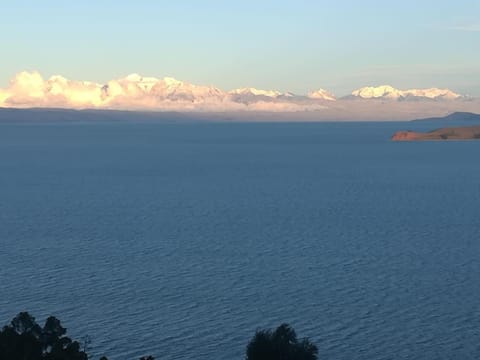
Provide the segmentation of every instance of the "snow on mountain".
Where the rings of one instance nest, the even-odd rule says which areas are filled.
[[[108,82],[103,88],[108,103],[120,105],[121,101],[125,101],[130,104],[136,102],[140,106],[143,102],[152,105],[161,101],[198,103],[219,101],[225,97],[225,93],[219,89],[211,86],[198,86],[169,77],[161,79],[150,77],[143,77],[137,74],[132,74],[124,78]]]
[[[196,85],[169,77],[161,79],[153,77],[144,77],[138,74],[131,74],[126,77],[109,81],[105,85],[92,82],[70,80],[58,75],[45,80],[38,72],[23,72],[16,75],[7,89],[0,89],[0,106],[7,107],[55,107],[78,108],[139,109],[187,111],[241,111],[245,110],[266,111],[297,111],[317,109],[317,105],[311,106],[299,104],[292,104],[279,98],[290,96],[277,92],[253,90],[249,92],[258,97],[258,100],[251,102],[236,101],[231,95],[213,86]],[[279,99],[275,104],[264,99],[273,96]]]
[[[387,85],[376,87],[364,87],[354,91],[352,93],[353,96],[360,97],[365,99],[378,98],[382,98],[397,99],[401,96],[401,92],[391,86]]]
[[[195,85],[185,82],[176,80],[176,79],[167,77],[157,82],[151,89],[150,94],[161,99],[168,99],[174,101],[189,101],[194,102],[217,101],[223,99],[226,95],[226,93],[219,89],[212,86],[203,86]]]
[[[324,100],[335,101],[336,99],[335,95],[331,93],[324,89],[319,89],[315,91],[313,91],[308,93],[307,97],[311,99],[315,99],[317,100],[319,99]]]
[[[413,98],[443,99],[452,100],[461,97],[461,95],[455,93],[450,90],[446,89],[431,88],[427,89],[418,89],[400,90],[388,85],[384,85],[376,87],[364,87],[352,92],[352,96],[367,99],[376,99],[380,98],[385,99],[397,100]]]
[[[275,98],[279,97],[283,95],[289,96],[289,95],[281,93],[281,92],[274,90],[261,90],[254,88],[249,87],[251,88],[241,88],[232,90],[228,93],[231,95],[236,95],[257,96],[263,96],[271,98]]]
[[[144,77],[138,74],[134,73],[118,81],[128,83],[134,84],[146,92],[150,91],[155,84],[159,81],[159,79],[154,77]]]
[[[417,97],[424,97],[432,99],[437,99],[439,98],[451,100],[456,99],[461,97],[461,95],[454,92],[448,89],[428,88],[430,89],[412,89],[404,91],[404,97],[409,95]]]
[[[334,102],[336,96],[323,89],[312,91],[306,96],[299,96],[274,90],[261,90],[254,88],[241,88],[226,92],[213,86],[196,85],[170,77],[160,78],[131,74],[122,78],[111,80],[104,84],[86,81],[70,80],[57,74],[45,80],[38,72],[21,72],[11,80],[8,87],[0,90],[0,107],[53,107],[83,109],[81,108],[92,108],[173,111],[276,111],[284,112],[301,111],[313,111],[343,107],[341,101]],[[461,96],[447,89],[421,89],[399,90],[387,85],[377,87],[365,87],[352,92],[353,97],[369,99],[374,98],[400,100],[456,99]],[[329,100],[330,104],[317,100]]]
[[[296,96],[291,93],[284,93],[274,90],[262,90],[249,87],[251,88],[241,88],[232,90],[227,93],[227,100],[235,104],[239,104],[245,106],[248,110],[267,111],[266,108],[275,109],[274,111],[285,111],[286,108],[291,109],[290,111],[302,111],[297,109],[307,108],[304,105],[296,103]]]

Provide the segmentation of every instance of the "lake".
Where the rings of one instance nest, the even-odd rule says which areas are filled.
[[[319,346],[319,359],[480,359],[480,142],[443,142],[395,143],[388,140],[395,130],[422,128],[423,124],[390,123],[171,123],[99,122],[11,123],[0,123],[0,326],[8,323],[19,311],[29,310],[41,324],[50,313],[60,318],[74,339],[91,336],[90,354],[96,359],[105,354],[111,360],[137,359],[150,353],[158,359],[244,359],[246,346],[257,328],[273,328],[285,321],[294,327],[299,337],[308,337]]]

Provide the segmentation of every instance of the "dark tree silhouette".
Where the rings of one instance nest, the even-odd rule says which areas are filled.
[[[258,330],[247,346],[246,356],[246,360],[317,360],[318,348],[306,338],[298,340],[295,331],[287,324],[281,324],[275,331],[267,330]]]
[[[31,334],[37,337],[41,334],[41,330],[40,326],[36,323],[34,318],[27,312],[20,312],[17,316],[13,318],[10,325],[13,330],[18,334]]]
[[[36,323],[35,318],[26,312],[21,312],[12,320],[10,325],[4,327],[0,332],[0,359],[17,360],[87,360],[88,358],[86,353],[80,349],[80,344],[72,340],[66,336],[66,329],[62,327],[60,321],[54,317],[48,317],[43,328]]]
[[[86,351],[91,339],[87,335],[84,339],[83,346],[66,336],[67,330],[63,327],[58,319],[52,316],[47,319],[42,328],[36,323],[35,318],[26,312],[21,312],[12,320],[10,324],[0,329],[0,360],[89,360]],[[318,349],[308,338],[298,339],[293,328],[286,324],[282,324],[276,330],[257,330],[254,336],[247,346],[246,355],[246,360],[317,360]],[[154,360],[154,356],[143,356],[138,360]],[[104,355],[98,360],[109,360]]]
[[[60,338],[66,334],[66,329],[62,327],[60,321],[51,315],[46,321],[44,326],[42,330],[42,334],[40,338],[43,346],[43,352],[48,352],[52,350],[59,338]]]

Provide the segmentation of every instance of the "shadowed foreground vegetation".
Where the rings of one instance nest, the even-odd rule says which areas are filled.
[[[52,316],[48,317],[43,327],[37,324],[34,317],[26,312],[21,312],[6,326],[0,330],[0,360],[89,360],[87,352],[90,340],[87,336],[82,342],[75,341],[66,336],[66,330],[57,318]],[[246,360],[317,360],[318,348],[306,338],[298,340],[294,329],[286,324],[282,324],[275,330],[258,330],[247,346],[246,353]],[[154,360],[154,356],[145,356],[139,360]],[[104,355],[98,360],[108,360]]]

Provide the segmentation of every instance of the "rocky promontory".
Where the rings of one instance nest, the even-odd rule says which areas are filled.
[[[392,137],[392,141],[417,141],[440,140],[480,140],[480,125],[475,126],[457,127],[447,127],[434,130],[430,132],[422,133],[424,132],[404,131],[399,131],[395,133]]]

